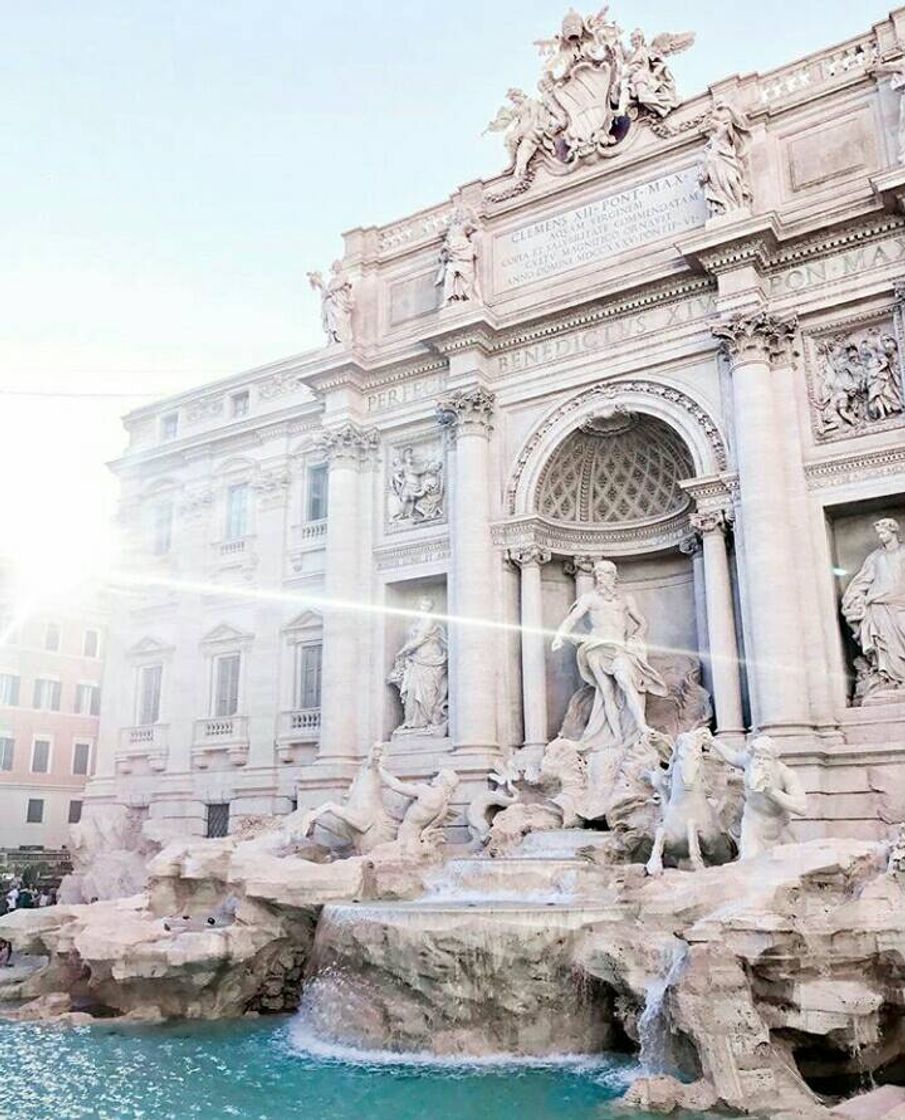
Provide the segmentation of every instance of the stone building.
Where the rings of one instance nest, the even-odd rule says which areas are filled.
[[[810,791],[804,834],[874,835],[905,814],[905,567],[891,518],[905,526],[905,436],[902,365],[905,258],[904,8],[856,38],[769,73],[730,77],[689,101],[676,95],[668,55],[692,47],[692,36],[625,37],[607,18],[570,15],[543,50],[536,96],[514,90],[494,121],[512,161],[499,177],[464,185],[443,203],[387,226],[352,230],[328,278],[310,274],[322,301],[326,346],[130,413],[128,449],[116,465],[130,550],[129,599],[111,634],[95,799],[139,806],[168,827],[218,834],[236,814],[286,812],[343,790],[372,741],[388,741],[390,767],[408,777],[455,767],[463,803],[512,749],[538,750],[558,733],[580,681],[572,648],[551,649],[552,634],[605,557],[647,621],[649,657],[669,686],[650,721],[673,730],[710,696],[715,730],[728,741],[767,731]]]

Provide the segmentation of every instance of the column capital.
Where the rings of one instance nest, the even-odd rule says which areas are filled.
[[[700,531],[694,530],[681,539],[678,546],[680,551],[683,555],[694,557],[702,552],[702,540]]]
[[[323,453],[330,463],[350,463],[357,465],[374,454],[380,443],[380,434],[376,428],[363,429],[350,421],[336,428],[325,429],[315,435],[314,444],[317,450]]]
[[[521,548],[509,549],[508,559],[522,569],[532,566],[540,567],[550,562],[553,556],[551,552],[536,545],[531,545]]]
[[[568,576],[574,576],[579,574],[592,575],[595,565],[602,557],[587,555],[580,555],[571,557],[565,561],[563,567],[564,573]]]
[[[782,319],[765,308],[751,312],[740,312],[730,318],[711,324],[711,331],[732,363],[737,364],[750,361],[777,362],[793,352],[798,325],[797,315]]]
[[[493,429],[492,421],[495,402],[495,394],[479,386],[474,388],[456,390],[449,396],[438,401],[436,406],[438,423],[454,436],[458,434],[476,434],[489,437]]]
[[[690,515],[689,521],[693,530],[702,537],[714,533],[726,534],[730,530],[734,520],[734,510],[730,507],[695,511]]]

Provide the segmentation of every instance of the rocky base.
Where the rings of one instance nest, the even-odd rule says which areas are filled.
[[[648,878],[640,866],[609,864],[606,845],[561,844],[556,859],[529,855],[514,860],[458,859],[448,864],[356,858],[320,863],[234,838],[171,845],[151,862],[149,892],[126,900],[17,912],[0,920],[0,934],[35,962],[0,983],[0,1000],[22,1000],[15,1015],[77,1021],[85,1014],[211,1018],[293,1009],[300,1000],[312,1030],[346,1044],[448,1054],[595,1052],[608,1049],[638,1049],[651,1075],[638,1081],[626,1101],[650,1111],[727,1109],[749,1114],[806,1118],[824,1114],[876,1081],[905,1086],[905,884],[886,870],[888,846],[851,841],[819,841],[785,847],[746,863]]]

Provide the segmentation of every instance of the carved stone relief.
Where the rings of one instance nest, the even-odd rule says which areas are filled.
[[[442,439],[435,436],[395,444],[391,447],[387,465],[386,508],[386,527],[389,532],[445,521],[445,479],[446,469]]]
[[[812,338],[808,356],[809,382],[816,439],[827,440],[860,435],[902,423],[903,409],[903,366],[894,324],[889,317],[870,325],[861,324],[850,330],[842,330]]]

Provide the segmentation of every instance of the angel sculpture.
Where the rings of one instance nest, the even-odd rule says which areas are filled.
[[[352,311],[354,304],[351,281],[345,273],[341,261],[334,261],[331,267],[330,275],[326,282],[319,271],[308,272],[307,276],[311,288],[320,292],[321,302],[322,325],[327,337],[327,345],[347,345],[352,343]]]
[[[695,41],[694,33],[671,34],[666,32],[656,36],[648,46],[641,29],[636,29],[631,36],[631,49],[626,61],[628,72],[628,88],[630,96],[640,105],[663,117],[678,106],[679,100],[675,80],[666,63],[666,58],[689,48]]]
[[[704,161],[699,178],[704,190],[711,217],[717,217],[748,206],[752,200],[747,163],[747,156],[750,131],[747,117],[725,101],[716,101],[705,127],[708,137],[704,152]]]
[[[530,97],[521,89],[512,88],[507,91],[507,98],[511,104],[502,106],[484,132],[505,132],[505,144],[510,156],[510,164],[506,171],[512,171],[516,182],[527,181],[530,162],[537,152],[549,142],[548,133],[556,124],[554,116],[543,100]]]

